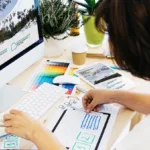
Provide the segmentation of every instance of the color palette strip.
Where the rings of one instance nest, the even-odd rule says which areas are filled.
[[[72,84],[63,84],[62,87],[68,89],[68,92],[65,94],[69,95],[73,95],[74,94],[76,89],[76,85]],[[74,71],[78,69],[79,68],[70,68],[68,74],[69,75],[76,76],[74,73]]]
[[[58,62],[46,60],[43,60],[45,61],[41,63],[40,67],[38,67],[36,72],[35,74],[28,83],[26,87],[25,86],[25,90],[29,91],[33,91],[36,90],[39,86],[46,82],[46,83],[53,84],[53,79],[58,76],[61,75],[65,75],[67,71],[70,64],[71,63],[65,62]]]

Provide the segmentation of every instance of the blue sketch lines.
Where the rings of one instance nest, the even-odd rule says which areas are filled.
[[[92,130],[98,130],[100,123],[101,117],[99,116],[87,114],[85,115],[80,127],[83,129]]]

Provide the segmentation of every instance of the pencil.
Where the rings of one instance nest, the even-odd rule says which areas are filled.
[[[8,136],[8,134],[7,134],[0,136],[0,139],[2,139]]]

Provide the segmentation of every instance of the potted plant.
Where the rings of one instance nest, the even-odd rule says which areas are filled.
[[[91,47],[96,47],[100,46],[104,38],[104,34],[97,31],[95,25],[95,11],[97,7],[103,0],[83,0],[86,2],[84,3],[77,1],[74,0],[77,4],[83,7],[85,9],[80,9],[80,11],[82,14],[83,21],[84,27],[85,36],[87,41],[87,45]]]
[[[51,57],[60,56],[63,52],[66,47],[67,49],[67,45],[65,42],[68,35],[67,31],[74,25],[76,16],[75,4],[76,3],[67,1],[69,2],[64,3],[63,0],[41,0],[40,3],[40,14],[42,22],[42,27],[43,33],[45,40],[45,44],[46,48],[45,53],[46,56]]]

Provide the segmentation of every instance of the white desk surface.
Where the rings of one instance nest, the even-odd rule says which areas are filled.
[[[111,136],[107,145],[107,150],[109,150],[111,146],[112,146],[123,130],[132,119],[135,114],[136,113],[132,111],[124,108],[122,108],[119,113],[115,124]],[[17,77],[10,82],[10,86],[11,85],[18,87],[23,88],[26,84],[31,75],[33,74],[35,69],[40,63],[43,59],[42,59],[30,67],[25,71]],[[148,93],[150,88],[150,84],[147,82],[138,78],[132,76],[131,74],[124,71],[120,71],[119,69],[118,73],[119,72],[131,79],[136,83],[136,87],[133,89],[132,90],[137,92],[141,92]],[[113,65],[111,60],[110,59],[106,59],[96,58],[97,59],[91,58],[87,58],[86,64],[91,64],[98,61],[107,65]],[[56,58],[51,58],[51,60],[63,60],[72,61],[71,54],[71,52],[69,51],[65,51],[63,55],[63,56]],[[56,109],[57,108],[52,108],[44,117],[42,120],[46,119],[47,120],[51,118],[51,116]],[[22,143],[21,148],[26,148],[26,149],[31,147],[31,143],[27,142],[26,143],[23,139]],[[83,81],[83,85],[84,83],[86,87],[90,89],[92,87],[90,87],[85,83]],[[139,121],[139,119],[136,115],[136,119],[134,119],[135,123],[132,124],[135,124],[138,119]]]
[[[124,108],[122,108],[119,113],[115,124],[111,136],[107,145],[107,150],[109,150],[111,146],[112,146],[119,136],[124,129],[125,128],[135,115],[135,112],[132,111]],[[26,84],[28,80],[32,75],[34,72],[34,71],[36,68],[44,58],[42,59],[30,67],[17,77],[10,82],[10,85],[17,86],[15,87],[23,88]],[[119,72],[124,75],[131,79],[136,83],[136,87],[133,89],[131,90],[138,92],[149,93],[150,85],[150,83],[147,82],[143,80],[132,76],[131,74],[124,71],[119,70],[118,72]],[[95,62],[100,62],[105,64],[109,66],[114,64],[112,62],[110,59],[100,58],[87,58],[86,64],[91,64]],[[71,52],[66,50],[63,55],[63,56],[56,58],[52,58],[49,60],[63,60],[72,61]],[[19,148],[29,149],[32,147],[32,143],[28,142],[29,141],[22,140],[21,143],[21,147]],[[56,111],[56,107],[51,108],[49,111],[42,119],[43,120],[49,120],[54,111]],[[138,115],[137,117],[133,119],[136,122],[132,123],[135,124],[139,119]],[[83,82],[83,83],[88,89],[92,88],[87,85],[87,84]]]

